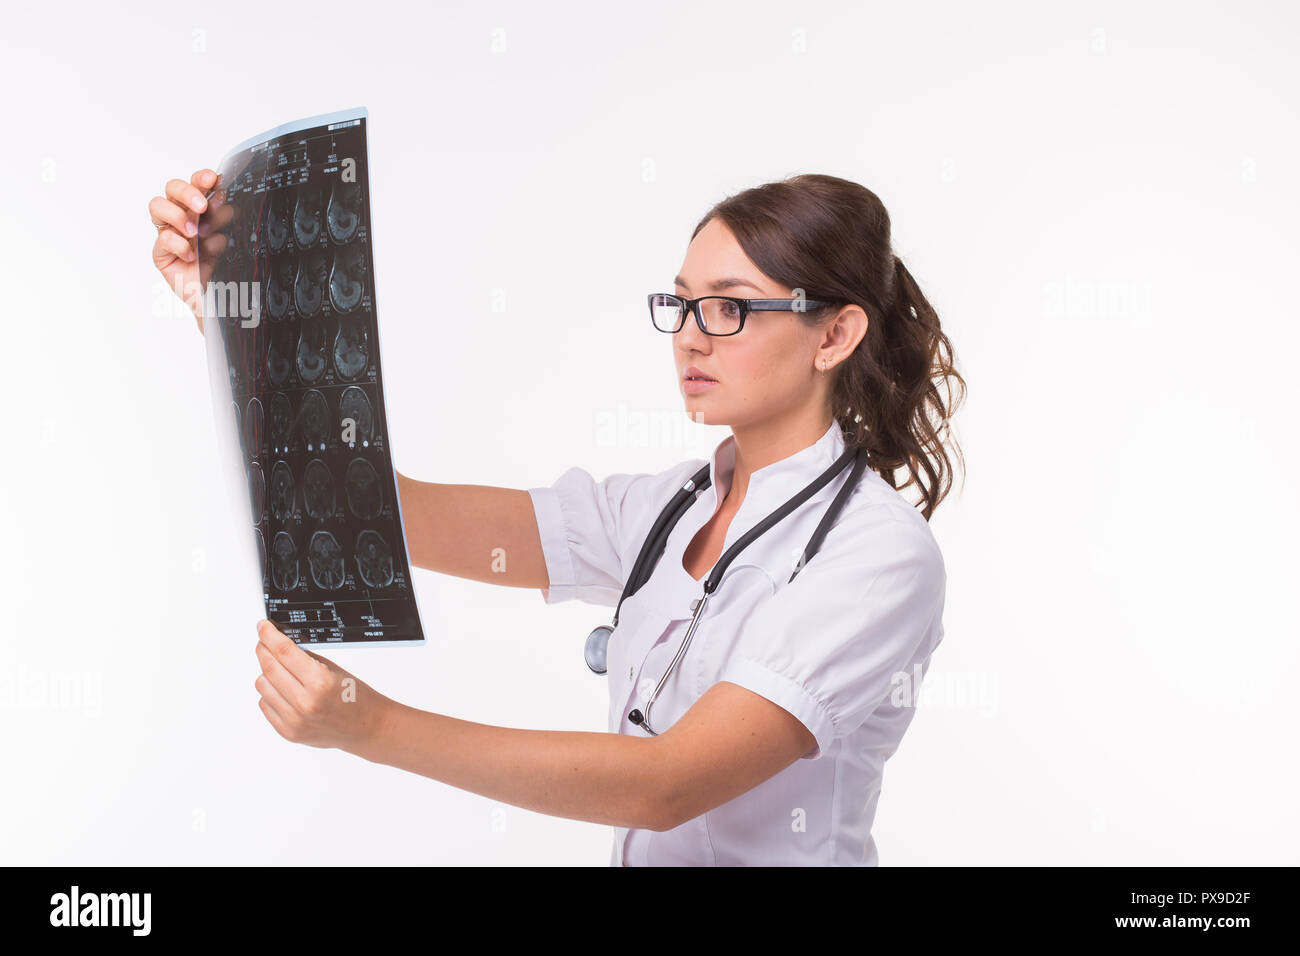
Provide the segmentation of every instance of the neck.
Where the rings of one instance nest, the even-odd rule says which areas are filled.
[[[725,501],[728,508],[737,509],[743,501],[753,472],[796,453],[814,444],[824,435],[831,424],[831,418],[823,408],[801,409],[779,418],[733,427],[735,450],[735,464],[730,486]]]

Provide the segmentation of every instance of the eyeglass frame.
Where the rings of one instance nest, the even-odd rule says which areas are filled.
[[[774,298],[752,299],[724,296],[707,296],[691,299],[671,293],[649,293],[647,297],[647,305],[651,313],[653,327],[658,331],[674,335],[684,327],[687,313],[693,314],[698,327],[704,334],[716,337],[725,337],[737,334],[742,331],[748,315],[751,311],[782,311],[801,312],[819,309],[834,304],[826,300],[791,298]],[[733,332],[721,333],[710,332],[705,326],[698,304],[705,299],[724,299],[738,304],[741,312],[737,329]],[[654,310],[653,299],[657,297],[673,298],[685,303],[678,327],[669,332],[662,329],[654,322]],[[801,303],[803,307],[795,307]]]

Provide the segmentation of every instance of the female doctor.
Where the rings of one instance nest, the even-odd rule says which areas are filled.
[[[871,829],[885,765],[910,723],[919,683],[942,636],[946,567],[927,521],[952,486],[948,423],[965,386],[936,313],[891,247],[889,216],[877,196],[861,185],[827,175],[802,175],[743,191],[715,205],[696,226],[672,289],[649,295],[651,330],[666,333],[684,409],[699,422],[731,426],[708,460],[685,461],[656,474],[613,474],[600,481],[574,467],[549,486],[524,490],[397,479],[410,557],[418,567],[485,582],[540,589],[546,603],[575,599],[615,609],[614,620],[588,641],[588,663],[610,682],[609,733],[538,731],[475,723],[399,704],[261,620],[257,644],[259,706],[272,727],[288,741],[349,752],[522,808],[614,827],[611,865],[877,865]],[[174,289],[198,280],[192,227],[217,174],[205,168],[151,200],[155,264]],[[493,569],[497,547],[510,555],[507,572]],[[356,699],[345,703],[340,682],[353,679]],[[915,505],[899,491],[915,489]]]

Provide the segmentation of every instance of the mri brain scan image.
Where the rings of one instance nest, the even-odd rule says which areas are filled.
[[[269,436],[272,454],[285,454],[289,449],[290,439],[293,421],[293,411],[288,397],[282,392],[275,392],[271,399],[270,408],[270,432]]]
[[[303,396],[298,418],[299,431],[307,451],[322,451],[326,445],[328,437],[332,429],[332,418],[326,398],[320,390],[312,389]]]
[[[269,505],[272,516],[282,522],[286,522],[292,517],[294,506],[294,481],[292,472],[286,461],[277,461],[272,470],[269,491]]]
[[[279,591],[290,591],[297,587],[299,576],[299,570],[296,547],[292,538],[287,532],[279,531],[273,538],[270,562],[272,583]]]
[[[343,391],[340,401],[339,417],[341,422],[348,420],[353,421],[353,440],[347,444],[351,448],[369,446],[373,433],[373,408],[369,399],[361,388],[351,385]]]
[[[345,479],[345,492],[350,512],[357,518],[368,521],[378,517],[383,508],[383,496],[377,472],[369,462],[362,458],[355,458],[348,466]]]
[[[422,644],[424,637],[410,576],[409,554],[400,518],[385,406],[376,303],[365,111],[353,110],[286,124],[231,150],[220,164],[218,187],[224,198],[200,216],[200,225],[224,233],[228,242],[200,249],[200,274],[243,290],[245,282],[261,291],[262,321],[245,327],[242,313],[206,324],[205,341],[218,351],[209,366],[224,421],[233,419],[234,431],[222,430],[223,451],[240,457],[247,488],[237,518],[250,521],[267,617],[297,643]],[[229,218],[211,215],[217,208],[229,209]]]
[[[266,366],[268,378],[272,385],[280,386],[288,379],[296,345],[292,327],[285,325],[272,325],[268,341]]]
[[[271,321],[282,321],[288,314],[291,298],[290,291],[293,285],[295,270],[293,260],[286,257],[269,270],[264,301],[264,308]]]
[[[328,590],[336,590],[344,584],[345,566],[342,549],[333,535],[327,531],[316,531],[311,538],[308,557],[312,577],[318,587]]]
[[[363,248],[358,244],[341,248],[335,252],[329,280],[329,288],[331,303],[335,311],[339,313],[353,312],[361,302],[364,292],[365,266]]]
[[[327,278],[327,266],[324,253],[318,250],[312,250],[301,255],[298,260],[298,267],[294,282],[294,303],[298,314],[303,317],[315,315],[320,310],[323,300]]]
[[[378,532],[371,530],[364,530],[357,536],[355,557],[359,575],[367,586],[377,588],[387,587],[393,581],[393,558],[391,550]]]
[[[334,358],[335,366],[340,377],[346,380],[354,380],[367,368],[369,351],[368,330],[363,316],[341,318],[339,325],[339,330],[334,343]]]
[[[360,222],[361,193],[359,184],[355,182],[337,182],[332,186],[327,212],[328,229],[332,240],[340,244],[349,242],[356,233]]]
[[[335,507],[334,477],[326,464],[320,459],[314,459],[306,465],[303,482],[304,507],[308,514],[317,521],[324,521],[333,516]]]
[[[286,247],[289,233],[289,199],[282,190],[271,193],[267,211],[265,231],[267,249],[271,252],[279,252]]]
[[[297,368],[300,379],[306,383],[316,383],[327,369],[327,341],[324,321],[318,317],[309,317],[302,320],[297,353]]]
[[[313,186],[299,187],[293,218],[293,224],[295,241],[300,248],[306,248],[315,244],[320,237],[322,228],[322,205],[320,188]]]

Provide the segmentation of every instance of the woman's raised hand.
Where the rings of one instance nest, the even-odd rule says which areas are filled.
[[[159,231],[152,251],[154,265],[167,281],[169,286],[186,304],[195,316],[200,333],[203,329],[202,297],[213,259],[225,246],[225,235],[205,226],[203,275],[198,261],[199,215],[210,210],[207,194],[218,182],[218,173],[206,168],[195,172],[188,183],[180,179],[171,179],[164,188],[165,196],[154,196],[149,203],[150,219]],[[218,209],[219,199],[215,194],[211,219],[225,220],[229,218],[230,208]],[[219,230],[220,223],[215,221],[212,225]]]

